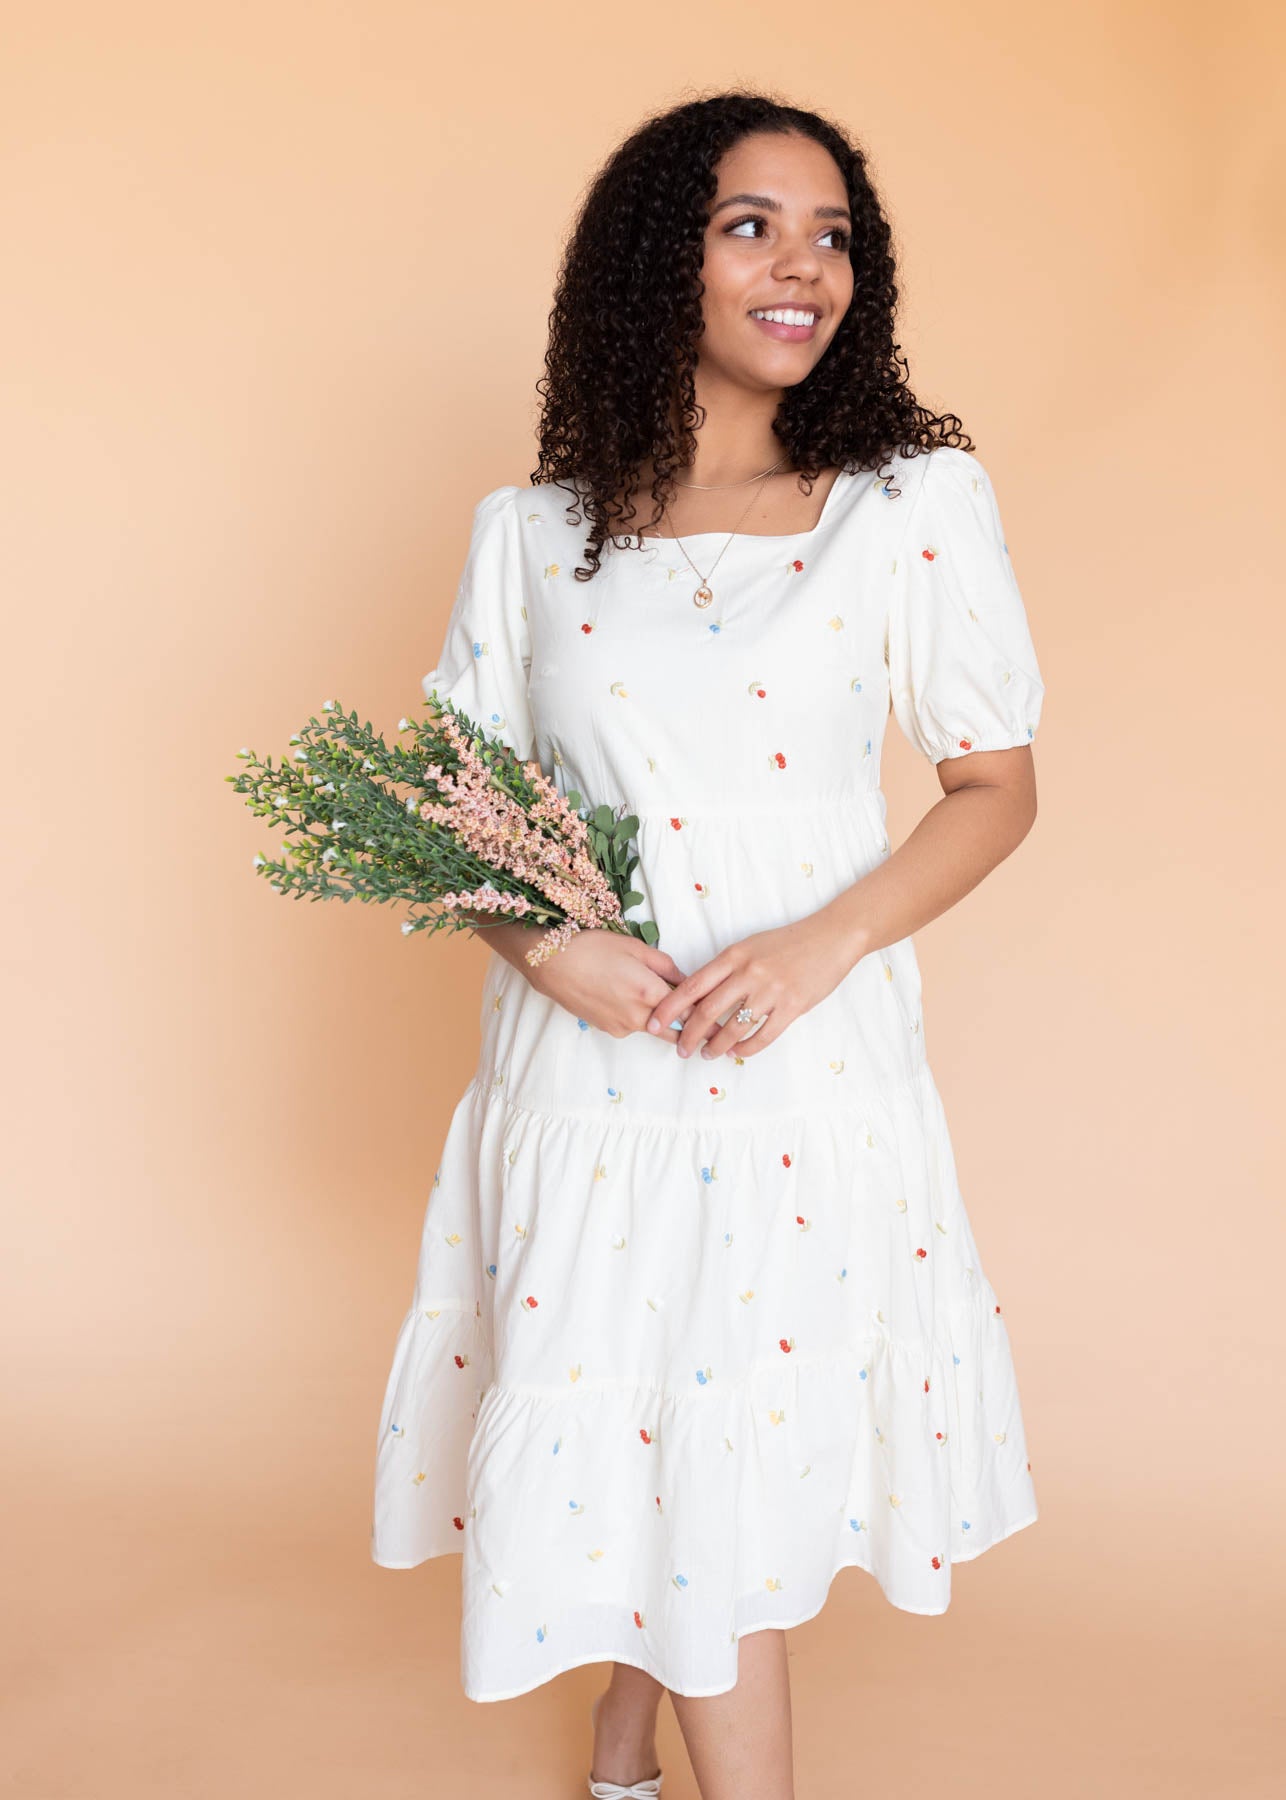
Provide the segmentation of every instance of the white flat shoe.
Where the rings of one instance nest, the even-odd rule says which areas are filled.
[[[622,1785],[607,1781],[596,1781],[591,1777],[587,1779],[588,1791],[594,1800],[658,1800],[661,1791],[662,1773],[658,1772],[656,1776],[633,1784]],[[591,1706],[591,1718],[594,1725],[601,1695],[596,1697]]]

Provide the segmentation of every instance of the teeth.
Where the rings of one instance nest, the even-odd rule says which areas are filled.
[[[752,316],[763,319],[790,325],[810,325],[814,323],[817,315],[812,310],[780,309],[766,311],[752,308]]]

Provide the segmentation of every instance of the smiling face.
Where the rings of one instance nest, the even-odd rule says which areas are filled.
[[[795,385],[807,376],[826,351],[852,299],[854,283],[849,251],[851,220],[844,177],[828,152],[811,138],[757,132],[742,139],[723,156],[717,167],[718,186],[708,216],[702,271],[704,332],[697,347],[701,369],[755,390],[773,390]],[[787,322],[771,322],[755,315],[785,309]],[[792,314],[812,314],[811,321],[790,323]]]

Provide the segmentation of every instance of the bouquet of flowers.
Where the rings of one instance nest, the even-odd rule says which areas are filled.
[[[623,912],[645,898],[629,886],[638,858],[629,851],[639,820],[600,804],[582,816],[580,794],[559,795],[536,761],[526,761],[435,691],[430,719],[398,722],[408,742],[390,744],[332,700],[291,739],[295,754],[276,768],[244,747],[237,753],[248,767],[228,778],[255,814],[287,829],[280,861],[255,855],[254,867],[281,894],[381,903],[405,901],[411,909],[402,934],[524,920],[550,926],[525,953],[533,966],[545,960],[582,928],[602,928],[657,943],[655,922],[625,920]]]

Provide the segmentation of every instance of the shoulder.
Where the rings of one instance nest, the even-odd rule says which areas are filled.
[[[987,470],[975,454],[949,445],[936,445],[929,450],[896,454],[896,481],[907,501],[902,523],[908,528],[948,531],[954,522],[968,526],[970,521],[987,515],[995,503]]]
[[[567,514],[575,506],[576,494],[568,484],[547,482],[539,484],[507,484],[492,490],[479,500],[475,508],[475,519],[489,519],[504,516],[527,528],[570,524]]]
[[[976,493],[986,486],[988,481],[986,469],[976,454],[951,445],[939,444],[927,450],[895,451],[893,458],[898,476],[909,494]]]
[[[513,508],[515,498],[522,490],[515,485],[507,484],[498,487],[483,495],[476,503],[474,509],[475,525],[483,523],[502,516]]]

